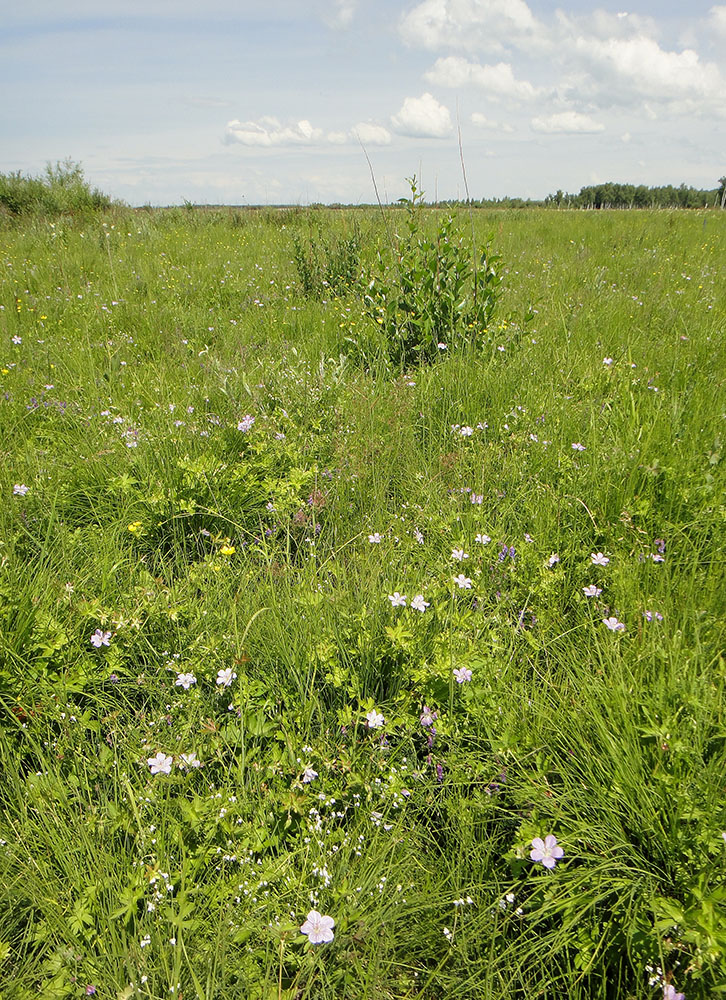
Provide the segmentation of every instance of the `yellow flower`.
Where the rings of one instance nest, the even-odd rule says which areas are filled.
[[[235,547],[228,544],[226,544],[221,547],[219,551],[222,555],[226,556],[230,556],[235,553]]]
[[[137,535],[141,533],[143,525],[141,521],[135,521],[128,524],[127,530],[133,534]]]

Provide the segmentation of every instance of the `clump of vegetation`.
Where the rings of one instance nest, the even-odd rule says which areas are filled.
[[[4,214],[13,217],[36,215],[48,215],[52,216],[101,210],[111,206],[112,200],[98,189],[92,188],[86,180],[81,165],[68,159],[54,164],[48,163],[43,174],[37,177],[30,176],[18,171],[0,175],[0,219]]]
[[[304,240],[296,233],[293,238],[293,257],[302,291],[307,298],[318,300],[345,295],[356,285],[359,273],[361,242],[360,232],[356,224],[350,235],[340,235],[325,233],[320,229],[317,239],[311,238]]]
[[[406,207],[406,232],[392,238],[390,247],[379,247],[375,265],[370,275],[364,298],[366,312],[381,329],[386,357],[393,366],[404,368],[417,363],[435,361],[442,351],[473,344],[491,321],[498,298],[501,279],[499,256],[486,243],[480,255],[462,233],[451,216],[442,220],[432,237],[424,231],[421,216],[424,194],[418,187],[415,176],[410,179],[411,197],[400,201]]]

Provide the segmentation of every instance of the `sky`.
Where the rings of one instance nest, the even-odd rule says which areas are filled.
[[[372,177],[384,202],[407,194],[406,178],[417,174],[429,201],[466,196],[459,135],[470,197],[542,197],[559,189],[575,192],[585,185],[607,181],[714,188],[726,170],[726,4],[645,0],[621,8],[568,0],[561,6],[545,0],[105,0],[23,0],[0,11],[0,172],[41,173],[46,163],[69,158],[82,164],[90,183],[132,205],[370,203],[376,198]]]

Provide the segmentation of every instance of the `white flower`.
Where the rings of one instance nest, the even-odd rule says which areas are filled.
[[[368,536],[369,543],[376,544],[382,542],[382,537],[378,531]]]
[[[94,647],[99,648],[104,645],[109,647],[112,635],[111,631],[102,631],[101,629],[97,629],[90,637],[90,642]]]
[[[452,550],[451,558],[456,561],[462,561],[469,558],[468,554],[462,549],[456,548]]]
[[[608,367],[610,366],[614,363],[614,359],[610,357],[605,357],[603,360],[603,364]]]
[[[485,545],[489,543],[492,539],[486,534],[480,533],[476,535],[475,540],[478,543]]]
[[[610,559],[601,552],[596,553],[591,553],[591,561],[593,565],[599,565],[604,566],[608,565]]]
[[[471,682],[472,677],[472,670],[466,667],[461,667],[453,670],[453,675],[458,684]]]
[[[318,777],[318,772],[315,771],[312,766],[308,765],[305,769],[303,774],[302,781],[304,783],[311,783],[314,779]]]
[[[411,602],[410,607],[422,613],[425,612],[426,608],[430,606],[430,602],[425,602],[423,595],[419,594],[414,597]]]
[[[18,496],[24,496],[28,493],[29,489],[28,485],[22,484],[14,484],[13,489],[13,495]]]
[[[548,566],[551,568],[556,564],[560,562],[560,556],[556,553],[552,553],[548,561]]]
[[[576,442],[571,445],[572,449],[581,452],[585,450],[585,446],[578,442]]]
[[[459,574],[458,576],[454,578],[454,583],[456,583],[460,589],[470,589],[472,586],[472,580],[463,574]]]
[[[385,720],[383,715],[379,713],[374,709],[371,709],[366,716],[366,723],[369,729],[377,729],[383,727]]]
[[[424,536],[417,528],[414,532],[414,536],[418,544],[424,544]]]
[[[597,597],[602,593],[602,589],[593,584],[592,584],[582,588],[583,592],[586,597]]]
[[[607,628],[614,632],[625,631],[625,626],[623,623],[619,622],[617,618],[613,616],[602,620],[604,624],[605,624]]]
[[[183,769],[198,768],[202,765],[194,751],[190,753],[180,755],[179,766]]]
[[[238,430],[244,433],[248,432],[252,427],[255,421],[254,417],[248,414],[247,414],[238,422],[237,427]]]
[[[151,757],[147,759],[147,763],[150,769],[152,775],[161,774],[170,774],[172,769],[173,762],[173,758],[164,754],[162,751],[158,751],[155,757]]]
[[[311,910],[308,914],[305,922],[301,925],[300,929],[303,934],[307,935],[311,944],[330,943],[334,938],[333,928],[335,925],[335,921],[330,915],[321,915],[317,910]]]
[[[175,682],[175,686],[180,686],[187,690],[194,684],[196,684],[196,678],[193,673],[189,672],[185,673],[179,673]]]
[[[460,436],[467,437],[473,435],[473,428],[469,426],[462,426],[459,431]]]
[[[393,595],[388,595],[388,598],[391,602],[393,607],[405,607],[407,602],[407,598],[405,595],[401,595],[397,590]]]
[[[220,669],[217,674],[216,683],[218,687],[226,687],[230,686],[237,676],[231,667],[224,669]]]

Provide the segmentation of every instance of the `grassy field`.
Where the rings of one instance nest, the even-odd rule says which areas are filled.
[[[491,238],[505,271],[497,310],[472,347],[441,348],[434,363],[398,369],[359,347],[379,335],[351,273],[368,273],[402,224],[403,214],[178,209],[18,223],[0,230],[0,996],[5,1000],[100,998],[435,1000],[675,1000],[726,996],[726,754],[723,441],[726,430],[726,212],[477,212],[476,242]],[[334,260],[339,287],[323,286],[315,260]],[[422,209],[422,224],[434,233],[441,213]]]

